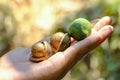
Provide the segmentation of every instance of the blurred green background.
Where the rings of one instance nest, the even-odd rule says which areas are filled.
[[[66,32],[71,21],[75,19],[75,18],[82,17],[87,19],[90,21],[96,19],[101,18],[104,16],[109,16],[113,19],[112,24],[114,27],[114,33],[105,41],[99,46],[88,54],[85,58],[78,62],[68,73],[63,80],[120,80],[120,62],[119,64],[120,58],[120,8],[120,0],[33,0],[20,0],[22,1],[16,0],[3,0],[5,1],[0,1],[0,56],[1,56],[12,49],[16,48],[17,47],[27,47],[31,45],[37,41],[58,31],[61,31]]]

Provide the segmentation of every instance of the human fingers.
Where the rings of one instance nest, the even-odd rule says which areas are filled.
[[[91,21],[91,26],[94,27],[95,25],[100,19],[96,19]]]
[[[105,26],[98,31],[97,33],[100,37],[101,35],[101,40],[97,43],[90,47],[88,51],[89,51],[97,46],[101,43],[107,38],[111,35],[114,30],[113,26],[109,25],[107,25]]]
[[[107,25],[102,28],[97,32],[93,34],[87,38],[83,40],[78,42],[74,45],[67,49],[64,53],[66,60],[67,62],[67,60],[70,61],[70,59],[74,59],[75,57],[79,55],[79,56],[83,57],[82,56],[86,54],[86,52],[87,52],[93,49],[106,39],[110,34],[111,36],[111,34],[113,31],[113,27],[109,25]]]
[[[103,27],[103,26],[111,24],[112,20],[109,16],[106,16],[102,18],[94,25],[93,29],[95,29],[97,31]]]

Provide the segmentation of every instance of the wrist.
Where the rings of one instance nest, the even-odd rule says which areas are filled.
[[[0,66],[0,80],[27,80],[28,77],[24,76],[24,75],[19,73],[14,70],[10,70],[3,68]]]
[[[0,80],[8,80],[9,78],[9,77],[8,73],[10,73],[6,71],[8,70],[6,70],[2,67],[1,56],[0,58]]]
[[[17,78],[17,74],[14,73],[14,71],[8,69],[3,67],[0,65],[0,80],[16,80]]]
[[[0,80],[12,80],[11,75],[8,71],[5,70],[0,67]]]

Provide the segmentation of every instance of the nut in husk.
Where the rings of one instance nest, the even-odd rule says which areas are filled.
[[[52,51],[51,47],[49,43],[45,41],[41,42],[39,42],[33,45],[31,49],[32,54],[31,55],[30,60],[36,62],[45,60],[49,58],[50,54]]]
[[[50,43],[52,47],[53,52],[55,53],[60,51],[64,51],[65,49],[69,47],[71,42],[70,37],[67,32],[66,34],[65,32],[65,34],[61,32],[59,32],[51,36],[50,41]]]
[[[70,37],[71,35],[74,39],[78,40],[78,41],[83,39],[90,35],[91,31],[91,24],[87,19],[81,18],[77,18],[79,19],[76,19],[72,22],[70,26],[69,31]]]

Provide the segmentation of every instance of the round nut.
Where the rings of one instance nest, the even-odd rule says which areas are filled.
[[[71,40],[70,41],[70,37],[67,32],[66,34],[65,34],[61,32],[59,32],[51,36],[50,41],[50,43],[52,47],[53,52],[55,53],[59,51],[63,51],[70,46]]]
[[[33,45],[31,49],[31,53],[32,51],[30,58],[31,61],[37,62],[42,61],[48,59],[52,51],[51,47],[49,43],[45,41],[41,42],[39,42]]]
[[[79,19],[76,19],[72,22],[70,26],[69,31],[70,37],[71,35],[74,39],[78,40],[78,41],[83,39],[90,35],[91,31],[91,24],[87,19],[81,18],[77,18]]]
[[[45,44],[44,46],[43,42],[39,42],[33,45],[31,50],[33,58],[34,57],[43,57],[44,56]]]

